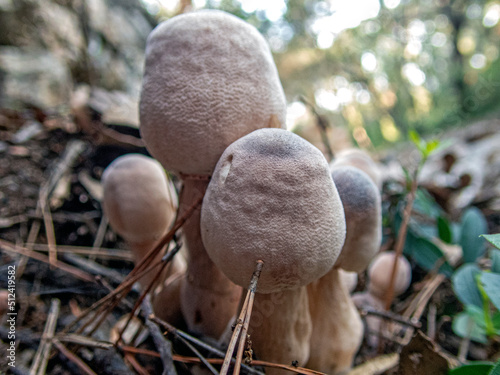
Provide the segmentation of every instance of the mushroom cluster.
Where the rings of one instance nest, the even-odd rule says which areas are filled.
[[[145,69],[140,104],[140,131],[149,152],[168,170],[180,177],[183,182],[179,205],[180,215],[193,205],[196,199],[203,196],[213,170],[225,148],[241,137],[257,129],[268,127],[284,127],[285,122],[286,100],[270,50],[262,35],[253,27],[236,17],[220,11],[211,10],[187,13],[163,22],[153,30],[147,41]],[[183,227],[184,239],[188,255],[187,275],[181,287],[181,308],[189,330],[218,339],[237,310],[241,289],[225,276],[207,255],[200,233],[200,209],[197,209]]]
[[[208,253],[217,266],[236,284],[247,287],[257,260],[262,260],[264,264],[258,284],[254,308],[258,315],[251,320],[249,330],[254,350],[259,357],[266,360],[289,364],[295,361],[304,365],[309,357],[312,323],[309,311],[306,285],[321,277],[332,268],[344,244],[345,232],[344,211],[325,158],[317,148],[293,133],[279,129],[260,129],[236,141],[225,150],[216,167],[203,202],[201,220],[202,238]],[[282,373],[278,369],[267,373]]]
[[[180,308],[189,331],[218,339],[236,313],[242,289],[248,286],[257,260],[264,261],[249,331],[255,353],[260,359],[287,364],[298,363],[331,374],[339,373],[350,367],[362,337],[362,323],[342,279],[342,271],[362,272],[378,250],[381,238],[380,181],[375,165],[368,155],[358,151],[344,152],[330,167],[322,153],[307,141],[284,129],[286,101],[268,44],[256,29],[236,17],[220,11],[200,11],[180,15],[162,23],[151,33],[146,45],[146,61],[140,105],[140,131],[149,153],[182,181],[177,216],[181,217],[203,197],[203,201],[182,227],[187,253],[187,269],[180,283]],[[282,370],[270,369],[267,374],[281,374]],[[164,229],[169,226],[158,219],[158,225]],[[126,228],[123,233],[130,232],[137,228]]]

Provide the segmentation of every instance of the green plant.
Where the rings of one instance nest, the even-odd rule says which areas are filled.
[[[452,325],[454,333],[461,337],[467,337],[474,341],[486,344],[489,339],[500,336],[500,292],[500,254],[500,234],[492,235],[481,235],[486,239],[496,248],[490,252],[491,268],[487,271],[482,270],[474,263],[466,263],[456,270],[452,277],[452,283],[454,291],[458,299],[463,303],[465,310],[455,316]],[[482,251],[477,251],[475,260],[481,255]]]
[[[447,375],[500,375],[500,360],[496,363],[488,362],[482,362],[476,361],[478,362],[472,362],[468,364],[458,367],[449,371]]]

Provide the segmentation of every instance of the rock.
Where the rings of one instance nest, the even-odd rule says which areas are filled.
[[[77,1],[37,0],[0,0],[0,45],[5,47],[0,48],[0,92],[3,98],[1,105],[33,104],[44,108],[68,104],[73,84],[82,83],[112,91],[117,90],[123,91],[134,98],[138,98],[142,79],[145,42],[155,23],[145,10],[140,0],[99,0]]]
[[[2,99],[1,106],[8,106],[19,102],[32,104],[44,108],[48,108],[58,106],[66,103],[70,95],[72,88],[72,82],[71,75],[66,64],[59,58],[50,52],[39,50],[29,50],[12,47],[0,47],[0,69],[3,75],[0,89]]]

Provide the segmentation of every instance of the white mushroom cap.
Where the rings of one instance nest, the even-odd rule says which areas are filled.
[[[168,230],[170,225],[175,218],[177,203],[177,199],[173,185],[169,181],[162,167],[155,159],[139,154],[127,154],[114,160],[105,170],[102,177],[103,189],[103,208],[113,229],[128,242],[137,244],[159,240],[162,235]]]
[[[334,166],[332,169],[332,177],[336,186],[344,208],[346,223],[346,239],[341,253],[335,265],[347,271],[361,272],[365,270],[372,258],[376,255],[379,250],[382,236],[382,227],[381,198],[379,190],[366,173],[357,168],[349,166]]]
[[[140,105],[141,134],[150,153],[168,169],[175,173],[192,174],[211,174],[220,156],[226,147],[239,138],[257,129],[265,127],[285,127],[286,100],[269,47],[261,34],[252,26],[236,17],[221,11],[205,10],[180,15],[162,23],[154,29],[147,41],[145,70]]]
[[[370,293],[379,298],[383,298],[389,286],[394,262],[396,255],[395,251],[386,251],[378,254],[373,260],[369,267],[368,272],[369,280],[368,289]],[[411,266],[407,259],[403,256],[398,257],[398,264],[396,276],[394,284],[394,295],[397,296],[405,292],[411,283]]]
[[[321,277],[331,269],[342,247],[345,236],[345,222],[343,208],[336,188],[330,175],[327,162],[319,150],[297,135],[282,129],[260,129],[236,141],[225,150],[217,165],[203,201],[201,217],[201,234],[207,252],[216,265],[236,284],[247,287],[257,260],[264,260],[264,265],[258,285],[258,292],[269,293],[305,285]]]
[[[377,164],[373,160],[368,153],[360,149],[351,148],[343,150],[337,153],[335,158],[331,165],[332,168],[336,167],[345,166],[352,166],[357,168],[361,170],[367,174],[375,184],[380,191],[382,184],[382,178],[381,173]]]

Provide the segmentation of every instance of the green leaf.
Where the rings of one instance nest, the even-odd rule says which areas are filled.
[[[422,143],[420,135],[415,131],[414,130],[410,130],[409,133],[409,137],[412,142],[420,149],[421,141]]]
[[[500,250],[494,249],[493,249],[490,254],[490,256],[492,263],[491,267],[491,271],[495,273],[500,273]]]
[[[464,262],[469,263],[475,262],[484,252],[486,248],[485,243],[480,236],[487,231],[487,223],[481,211],[474,207],[470,207],[463,215],[461,223],[461,234],[459,243],[462,247]]]
[[[433,151],[437,149],[439,145],[439,141],[434,139],[428,142],[427,141],[426,148],[426,155],[429,156]]]
[[[466,310],[466,312],[474,321],[476,325],[480,327],[484,330],[486,329],[486,325],[484,313],[483,309],[480,308],[475,305],[470,304],[465,306]]]
[[[469,338],[474,341],[485,344],[487,340],[484,329],[478,326],[470,316],[465,312],[463,312],[456,315],[453,320],[452,325],[452,329],[455,334],[460,337],[465,338]]]
[[[499,360],[490,371],[488,374],[489,375],[500,375],[500,360]]]
[[[433,243],[427,239],[422,237],[410,237],[411,245],[411,256],[421,267],[429,271],[431,270],[435,270],[437,264],[442,264],[439,268],[438,272],[450,277],[454,271],[453,267],[447,262],[443,252]]]
[[[449,223],[447,219],[441,216],[440,215],[437,219],[438,234],[440,239],[444,242],[450,244],[452,243],[453,239],[452,229],[451,228]]]
[[[483,303],[481,295],[476,284],[476,279],[477,275],[481,274],[481,271],[477,265],[469,263],[462,266],[452,275],[452,283],[453,289],[458,299],[465,305],[472,304],[482,309]]]
[[[440,216],[443,212],[442,210],[435,200],[427,191],[422,189],[418,189],[416,193],[413,209],[414,211],[426,216],[430,218],[434,218]]]
[[[500,249],[500,233],[496,234],[492,234],[490,235],[488,234],[484,234],[480,236],[483,237],[494,246],[498,249]]]
[[[500,312],[496,312],[498,313],[493,314],[492,320],[493,326],[496,332],[497,333],[495,334],[500,336]]]
[[[500,274],[493,273],[487,272],[483,272],[481,276],[481,282],[486,293],[488,297],[495,307],[500,311]]]
[[[489,375],[489,373],[493,367],[493,363],[489,362],[483,362],[477,361],[479,362],[473,362],[459,367],[451,370],[448,373],[448,375]]]

